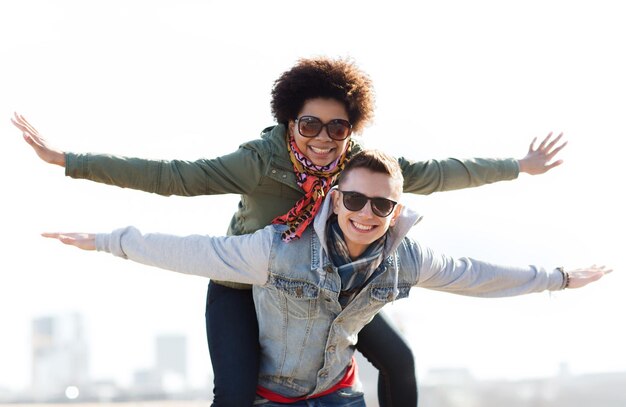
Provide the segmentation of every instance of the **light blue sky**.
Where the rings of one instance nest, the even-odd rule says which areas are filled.
[[[603,281],[584,290],[500,300],[471,299],[419,290],[389,309],[412,343],[420,372],[435,367],[467,367],[479,377],[524,377],[555,374],[560,362],[568,362],[574,372],[626,370],[621,310],[625,309],[622,249],[625,207],[621,164],[626,102],[623,13],[617,2],[501,1],[376,2],[360,1],[273,2],[145,1],[8,1],[0,2],[0,127],[1,171],[4,188],[1,212],[3,263],[0,279],[0,322],[3,345],[0,349],[0,387],[21,388],[29,383],[31,318],[58,312],[79,311],[87,317],[94,377],[129,380],[134,369],[152,365],[153,337],[159,333],[183,333],[189,335],[193,382],[201,383],[208,369],[203,316],[207,280],[151,269],[100,254],[80,252],[39,237],[42,231],[105,231],[132,223],[147,231],[223,234],[238,197],[166,198],[65,178],[62,169],[41,163],[8,121],[14,109],[24,114],[55,146],[72,152],[92,151],[165,159],[211,157],[229,152],[270,124],[269,94],[273,81],[298,58],[316,55],[351,56],[372,77],[377,93],[377,117],[364,136],[367,144],[413,159],[456,157],[523,157],[532,138],[563,130],[570,145],[561,153],[566,164],[548,174],[470,190],[405,199],[426,217],[412,235],[437,250],[501,263],[579,266],[605,262],[618,270]]]

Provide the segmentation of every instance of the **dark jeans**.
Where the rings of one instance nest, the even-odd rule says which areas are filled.
[[[258,339],[258,325],[253,301],[252,290],[239,290],[226,287],[216,283],[210,282],[208,287],[206,311],[205,315],[207,336],[211,361],[214,374],[214,398],[212,406],[219,407],[231,406],[235,407],[252,406],[255,400],[258,377],[260,350]]]
[[[259,361],[260,347],[258,341],[258,325],[251,290],[236,290],[210,281],[208,289],[206,311],[206,323],[207,337],[214,374],[214,407],[235,406],[251,406],[255,399]],[[379,403],[381,407],[417,406],[417,386],[412,352],[409,346],[386,318],[379,314],[359,333],[357,348],[379,371],[378,390]]]
[[[354,392],[348,389],[339,390],[331,394],[317,398],[310,399],[292,403],[283,403],[267,401],[266,402],[258,401],[254,404],[256,405],[267,407],[278,407],[282,406],[299,407],[366,407],[363,393],[359,392]]]
[[[413,354],[410,347],[388,319],[383,313],[378,313],[360,332],[358,336],[357,348],[373,366],[379,370],[378,383],[378,397],[380,407],[417,406],[418,400],[418,392]]]

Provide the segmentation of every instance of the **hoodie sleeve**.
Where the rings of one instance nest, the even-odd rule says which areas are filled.
[[[131,226],[113,231],[109,234],[96,234],[96,250],[105,252],[139,263],[181,273],[202,276],[218,280],[260,285],[267,281],[270,252],[273,239],[273,227],[269,226],[249,235],[213,237],[202,235],[178,236],[158,233],[142,234],[137,228]]]
[[[548,270],[537,266],[517,267],[498,265],[465,257],[456,259],[449,256],[437,254],[430,249],[421,247],[414,242],[417,253],[418,275],[416,286],[431,289],[464,295],[480,297],[507,297],[548,290],[558,290],[562,288],[563,282],[562,273],[556,269]]]

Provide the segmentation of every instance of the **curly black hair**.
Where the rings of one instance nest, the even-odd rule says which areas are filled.
[[[358,68],[353,61],[346,59],[333,59],[325,57],[300,59],[292,68],[285,72],[275,81],[272,91],[271,109],[274,117],[278,122],[286,125],[291,120],[295,120],[307,100],[318,98],[329,98],[334,99],[344,104],[355,133],[360,133],[366,125],[370,123],[373,118],[374,102],[374,93],[372,84],[369,76]]]

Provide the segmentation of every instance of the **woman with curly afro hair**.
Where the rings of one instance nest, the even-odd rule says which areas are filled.
[[[285,241],[298,239],[311,222],[327,193],[348,161],[361,147],[354,135],[361,132],[373,120],[374,94],[370,78],[350,60],[316,57],[300,60],[275,81],[272,91],[271,108],[277,124],[263,130],[260,137],[243,144],[233,153],[217,158],[192,161],[174,160],[170,161],[65,152],[52,148],[23,116],[16,114],[12,121],[42,160],[65,167],[67,176],[165,195],[191,196],[235,193],[241,196],[239,205],[231,220],[228,233],[234,235],[251,233],[273,222],[288,225],[281,238]],[[259,334],[251,286],[231,282],[209,281],[206,307],[206,329],[214,377],[213,406],[249,406],[255,403],[259,370]],[[565,144],[558,144],[560,136],[554,139],[549,135],[536,149],[533,144],[523,159],[449,159],[418,162],[398,157],[404,179],[403,192],[422,194],[479,186],[498,181],[515,179],[519,173],[541,174],[561,163],[552,159]],[[379,371],[378,394],[381,406],[413,406],[417,404],[417,388],[413,358],[410,348],[388,320],[379,314],[359,334],[356,347]],[[351,375],[341,380],[341,387],[353,386]],[[289,371],[284,376],[273,378],[289,384]],[[293,293],[286,286],[285,295],[301,295],[296,289]]]
[[[278,123],[287,124],[297,118],[306,101],[314,99],[331,99],[340,102],[344,107],[354,133],[361,133],[364,127],[372,121],[374,114],[374,93],[370,78],[348,60],[340,59],[334,60],[326,58],[315,58],[313,59],[301,59],[297,65],[282,74],[275,82],[272,92],[271,109],[274,116]]]

